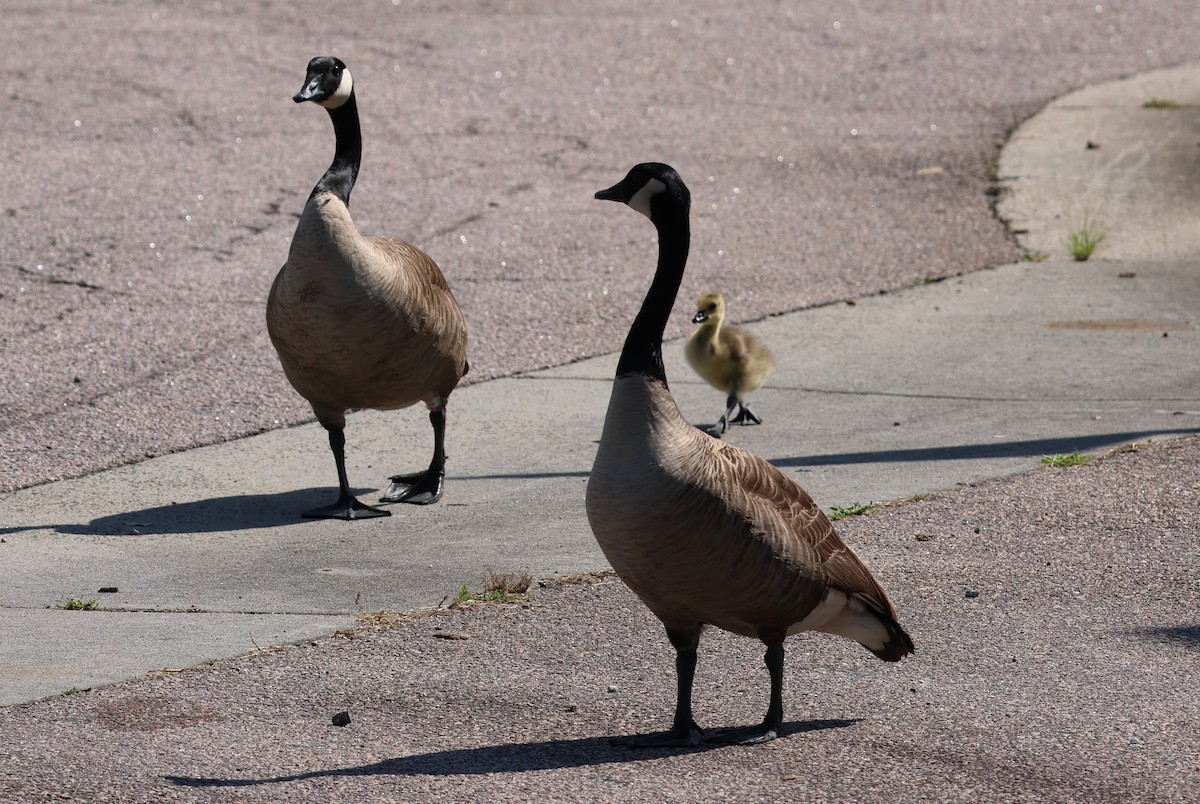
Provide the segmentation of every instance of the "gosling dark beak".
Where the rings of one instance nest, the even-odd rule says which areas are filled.
[[[707,320],[708,317],[706,313],[702,311],[698,311],[692,318],[692,323],[701,323]]]

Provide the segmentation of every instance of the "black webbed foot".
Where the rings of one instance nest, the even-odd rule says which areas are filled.
[[[745,426],[762,424],[761,418],[754,414],[748,406],[739,402],[739,410],[737,414],[731,421],[731,423],[738,424]]]
[[[381,503],[405,503],[423,505],[434,503],[441,499],[443,493],[445,472],[432,470],[421,473],[406,475],[397,475],[390,478],[391,484],[380,499]]]
[[[775,739],[779,736],[778,726],[765,723],[754,726],[740,727],[710,731],[705,737],[705,743],[741,745],[753,745],[765,743]]]
[[[706,741],[705,734],[699,727],[692,723],[687,729],[676,727],[670,730],[642,735],[612,738],[611,745],[633,748],[688,748],[699,747]]]
[[[303,518],[316,519],[333,519],[350,520],[390,516],[389,511],[367,505],[350,495],[342,495],[335,503],[302,513]]]

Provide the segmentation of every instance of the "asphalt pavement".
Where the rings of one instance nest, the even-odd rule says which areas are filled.
[[[4,583],[0,593],[0,733],[9,748],[0,788],[9,798],[317,800],[336,793],[383,800],[499,798],[562,800],[817,798],[1137,798],[1185,801],[1195,794],[1198,648],[1195,525],[1200,516],[1200,333],[1196,315],[1200,283],[1200,66],[1192,64],[1089,87],[1058,99],[1015,131],[998,158],[998,211],[1031,259],[760,319],[747,326],[773,348],[779,368],[753,401],[763,426],[733,429],[726,437],[782,467],[828,509],[875,502],[877,511],[842,522],[895,600],[919,652],[893,671],[821,638],[791,647],[788,713],[788,737],[760,751],[615,753],[606,736],[662,724],[673,688],[658,627],[613,579],[589,531],[581,503],[616,361],[610,354],[464,386],[449,404],[447,495],[434,507],[393,507],[393,517],[352,523],[302,520],[298,514],[334,492],[324,431],[309,423],[14,491],[0,500]],[[347,429],[350,480],[366,497],[392,472],[422,467],[432,444],[423,412],[354,413]],[[716,635],[704,643],[715,655],[698,706],[738,722],[759,716],[757,647]],[[713,422],[724,400],[688,371],[678,340],[666,345],[667,377],[684,414],[699,425]],[[478,592],[488,572],[526,574],[547,584],[518,604],[446,609],[463,586]],[[1063,241],[1085,213],[1107,236],[1087,263],[1068,259]],[[1105,457],[1072,469],[1051,469],[1043,458],[1074,453]],[[642,239],[633,253],[649,273],[654,245]],[[1071,572],[1049,582],[1041,569],[1062,562]],[[1149,648],[1113,636],[1154,632]],[[328,718],[344,707],[354,722],[340,730]],[[68,601],[95,601],[96,611],[65,610]]]

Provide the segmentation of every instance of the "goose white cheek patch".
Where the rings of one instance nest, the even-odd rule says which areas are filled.
[[[337,89],[329,98],[316,102],[327,109],[335,109],[344,105],[349,98],[353,87],[353,80],[349,70],[343,70],[342,77]]]
[[[666,185],[658,179],[652,178],[632,197],[628,203],[630,207],[648,218],[651,218],[651,202],[653,197],[666,190]]]

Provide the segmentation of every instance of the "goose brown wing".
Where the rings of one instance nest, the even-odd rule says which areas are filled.
[[[450,293],[449,285],[442,272],[433,259],[418,247],[403,241],[385,237],[372,236],[367,238],[379,252],[385,264],[404,265],[406,272],[420,287]]]
[[[467,336],[465,319],[444,275],[436,263],[423,251],[410,243],[385,237],[366,238],[383,258],[381,264],[404,266],[403,276],[396,276],[395,281],[404,283],[404,292],[395,294],[396,302],[404,307],[412,327],[418,333],[435,336],[437,352],[453,363],[457,372],[454,380],[466,373],[466,356]]]
[[[721,473],[728,477],[730,488],[739,490],[746,517],[761,539],[769,544],[777,557],[793,571],[861,600],[871,608],[894,619],[897,615],[885,592],[851,548],[841,539],[832,523],[804,489],[772,465],[749,452],[727,443],[713,440],[714,458],[724,465]]]

